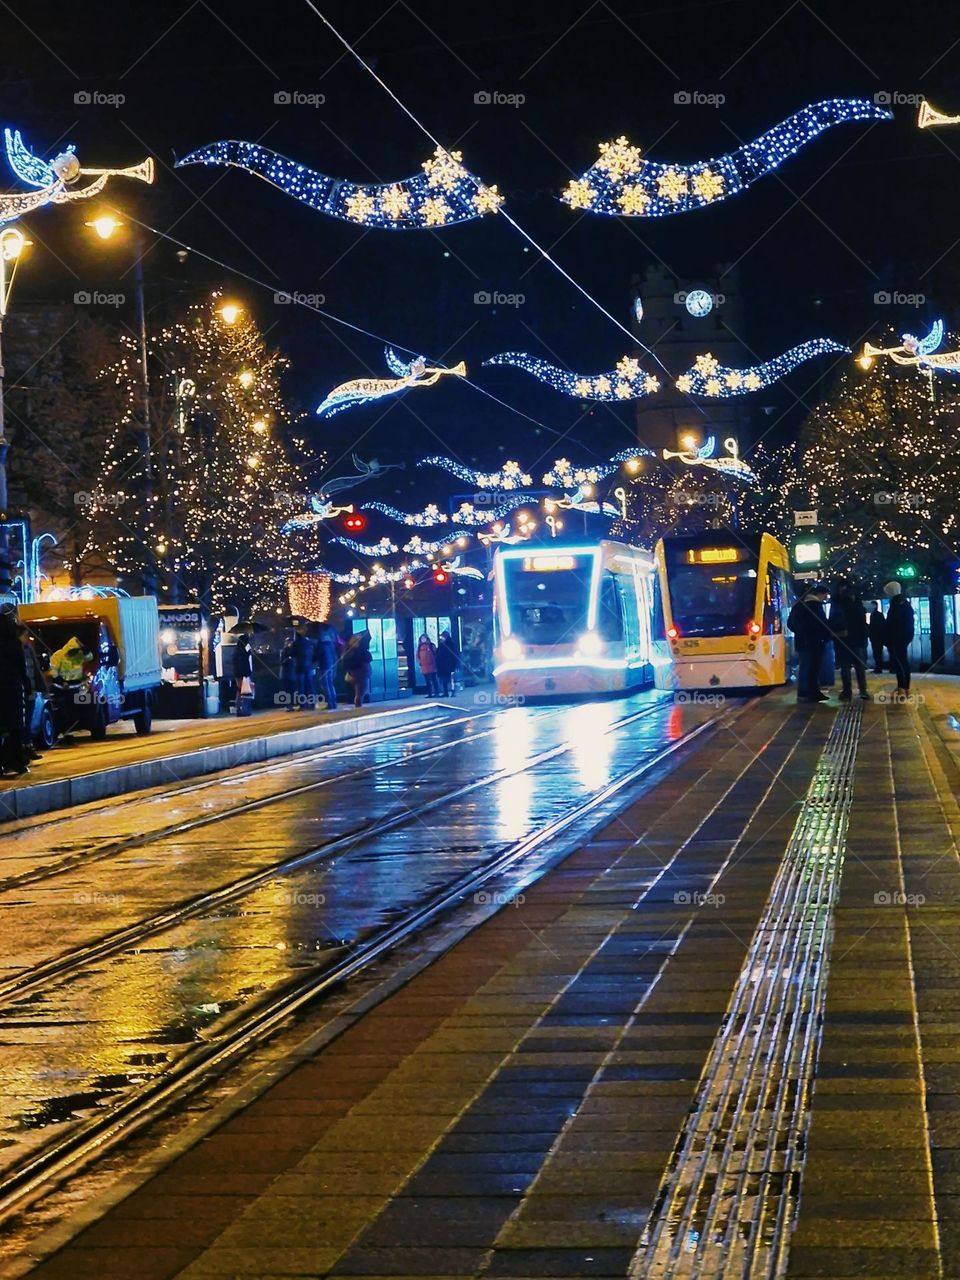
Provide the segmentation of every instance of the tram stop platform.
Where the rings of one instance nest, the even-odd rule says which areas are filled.
[[[894,702],[888,678],[873,679],[874,702],[801,706],[785,691],[728,708],[715,727],[533,883],[507,879],[453,938],[440,927],[341,1003],[239,1097],[221,1089],[218,1103],[144,1159],[140,1169],[34,1244],[30,1274],[48,1280],[240,1277],[567,1277],[618,1276],[960,1277],[960,719],[960,680],[918,676],[908,702]]]
[[[0,822],[33,816],[123,794],[264,761],[443,716],[443,706],[473,705],[473,690],[452,699],[426,700],[418,696],[370,704],[359,709],[343,703],[334,712],[273,710],[260,711],[239,719],[232,714],[197,720],[155,720],[150,735],[138,736],[130,720],[111,726],[105,739],[97,743],[85,731],[47,751],[23,778],[0,777]]]

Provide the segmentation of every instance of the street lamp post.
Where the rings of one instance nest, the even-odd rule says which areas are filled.
[[[5,434],[4,403],[4,371],[2,355],[2,331],[8,308],[10,295],[20,254],[29,242],[20,228],[15,226],[6,226],[0,232],[0,598],[10,594],[12,579],[8,525],[9,516],[9,501],[7,467],[9,441]]]

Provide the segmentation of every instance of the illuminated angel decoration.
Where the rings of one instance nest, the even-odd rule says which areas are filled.
[[[587,375],[572,373],[546,361],[523,352],[504,352],[484,361],[484,365],[511,365],[528,373],[555,390],[577,399],[603,401],[631,401],[653,394],[660,389],[660,382],[655,376],[642,370],[637,358],[626,355],[617,364],[614,370],[595,375]]]
[[[593,487],[589,484],[581,484],[573,494],[565,495],[561,498],[545,498],[543,504],[545,513],[550,514],[557,510],[575,510],[587,514],[600,514],[614,518],[619,514],[618,508],[609,502],[598,502],[593,496]]]
[[[31,152],[23,141],[20,131],[6,128],[4,134],[6,154],[9,165],[18,178],[35,189],[29,192],[0,194],[0,224],[12,221],[46,205],[91,198],[99,194],[112,176],[131,177],[149,184],[154,181],[154,163],[151,157],[136,165],[120,169],[86,168],[82,166],[72,146],[49,162]],[[93,181],[81,186],[75,185],[81,177],[92,177]]]
[[[924,339],[908,334],[901,335],[901,345],[888,348],[877,347],[870,343],[865,343],[861,359],[869,360],[882,356],[889,357],[894,363],[904,366],[919,366],[928,372],[938,371],[951,373],[960,372],[960,351],[939,352],[944,336],[944,321],[937,319]]]
[[[462,362],[451,368],[427,366],[424,356],[416,356],[409,362],[402,361],[391,348],[385,348],[387,365],[396,375],[394,379],[382,378],[362,378],[343,383],[330,392],[316,410],[318,416],[328,418],[351,407],[375,401],[398,393],[411,387],[433,385],[444,375],[466,377],[466,365]]]
[[[310,500],[311,511],[292,517],[281,526],[281,532],[285,533],[313,527],[341,514],[354,512],[354,505],[337,506],[321,495],[313,495]]]
[[[774,171],[801,148],[828,129],[846,122],[893,119],[893,112],[867,99],[830,99],[808,105],[746,145],[712,159],[687,165],[660,164],[641,159],[640,150],[625,137],[602,144],[597,162],[568,185],[561,199],[573,208],[604,215],[655,218],[684,212],[714,204],[744,190],[759,178]]]
[[[357,184],[315,170],[252,142],[225,140],[203,146],[177,162],[177,168],[193,164],[236,167],[265,180],[288,195],[330,217],[368,227],[391,230],[429,229],[463,223],[498,211],[503,199],[495,186],[485,186],[462,165],[462,153],[437,148],[432,157],[423,163],[419,174],[386,184]]]
[[[723,398],[748,394],[770,385],[806,361],[831,353],[849,353],[850,348],[829,339],[817,338],[799,345],[760,365],[738,369],[722,366],[709,352],[698,356],[692,368],[676,380],[676,389],[685,394],[701,395],[713,398]]]
[[[381,464],[375,457],[366,463],[357,453],[353,453],[350,458],[356,470],[356,474],[337,477],[324,481],[322,491],[311,499],[311,509],[318,510],[316,503],[322,503],[334,495],[345,491],[394,469],[404,469],[404,463]]]
[[[951,116],[939,111],[925,100],[921,101],[918,113],[917,126],[922,129],[956,124],[960,123],[960,115]]]
[[[726,475],[743,480],[748,483],[756,482],[757,477],[754,471],[740,459],[738,442],[733,436],[724,440],[725,455],[713,456],[716,445],[716,438],[711,434],[700,447],[691,446],[678,451],[662,450],[662,456],[664,460],[676,459],[688,466],[703,466],[707,468],[717,470]]]

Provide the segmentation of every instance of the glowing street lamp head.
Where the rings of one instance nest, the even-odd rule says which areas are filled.
[[[251,424],[252,430],[256,433],[261,435],[266,433],[268,429],[267,424],[264,420],[258,419]]]
[[[242,307],[238,304],[230,302],[226,302],[220,306],[219,313],[224,323],[229,326],[235,324],[239,318],[242,312]]]
[[[680,436],[680,443],[683,448],[687,450],[695,450],[698,446],[698,439],[692,432],[687,432]]]
[[[238,380],[241,386],[248,389],[253,383],[255,379],[254,373],[250,370],[242,370],[238,376]]]
[[[110,239],[113,235],[123,224],[112,214],[103,214],[85,224],[92,228],[100,239],[105,240]]]
[[[5,261],[16,261],[23,249],[31,243],[19,227],[7,227],[0,234],[0,254]]]
[[[867,371],[872,367],[875,362],[875,358],[864,351],[857,359],[857,363],[862,370]]]

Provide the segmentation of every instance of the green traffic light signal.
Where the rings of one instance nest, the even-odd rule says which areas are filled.
[[[895,575],[897,578],[910,579],[915,579],[919,576],[917,566],[911,563],[904,563],[897,566],[895,570]]]

